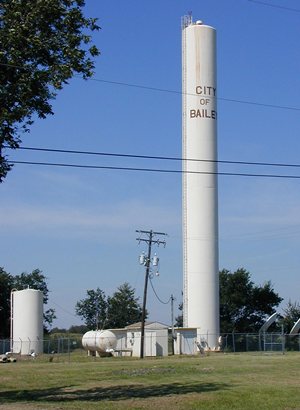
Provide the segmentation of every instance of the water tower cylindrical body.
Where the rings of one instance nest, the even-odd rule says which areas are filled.
[[[19,353],[23,355],[31,354],[33,353],[38,354],[43,352],[43,294],[41,291],[33,289],[25,289],[18,291],[13,291],[11,294],[11,307],[12,311],[11,324],[11,350],[15,353]]]
[[[219,292],[218,269],[218,198],[217,175],[217,97],[216,70],[216,33],[215,29],[200,22],[193,23],[189,15],[183,22],[182,32],[183,94],[183,221],[183,243],[184,297],[183,304],[184,326],[198,328],[198,335],[207,342],[208,346],[213,349],[217,347],[219,334]]]

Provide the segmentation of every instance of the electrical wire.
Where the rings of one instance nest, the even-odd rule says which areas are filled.
[[[184,93],[180,91],[161,88],[147,86],[130,83],[123,82],[111,81],[102,79],[92,78],[87,79],[93,81],[111,84],[119,85],[136,88],[144,89],[152,91],[162,92],[169,93],[199,97],[199,94],[189,93]],[[216,99],[221,101],[252,105],[257,106],[269,108],[283,109],[285,110],[300,111],[300,107],[287,106],[271,104],[255,102],[256,101],[251,101],[221,97],[216,97]]]
[[[296,9],[284,6],[278,5],[273,4],[265,2],[266,1],[254,0],[247,0],[250,2],[255,3],[261,5],[268,6],[274,8],[282,9],[284,10],[296,12],[300,13],[300,9]]]
[[[84,80],[88,81],[92,81],[122,86],[147,90],[151,91],[168,93],[180,95],[188,95],[198,97],[200,96],[198,94],[190,93],[184,93],[181,91],[168,89],[137,84],[118,81],[107,80],[98,78],[91,77]],[[228,102],[258,106],[268,108],[272,108],[286,110],[296,111],[300,111],[300,107],[287,106],[281,105],[270,104],[244,100],[236,99],[221,97],[216,97],[217,100]],[[10,64],[4,63],[0,63],[0,66],[4,66],[23,69],[26,67]],[[74,74],[74,78],[82,78],[82,76]]]
[[[192,162],[216,163],[223,164],[247,165],[260,166],[285,167],[291,167],[300,168],[300,164],[286,163],[280,163],[258,162],[239,161],[227,160],[211,160],[205,159],[185,158],[165,156],[152,156],[148,155],[128,154],[114,153],[108,152],[86,151],[73,150],[57,149],[46,148],[28,147],[19,147],[18,150],[25,150],[47,152],[74,154],[86,155],[105,156],[113,157],[130,158],[144,159],[165,160],[171,161]],[[8,145],[3,147],[6,148],[11,149]]]
[[[51,303],[53,304],[63,311],[71,316],[76,317],[74,318],[78,318],[79,317],[75,315],[63,307],[57,303],[53,301]]]
[[[167,302],[162,301],[159,297],[154,288],[151,277],[149,275],[150,283],[150,284],[154,293],[156,297],[159,302],[166,305],[170,303],[171,299],[171,296]]]
[[[294,179],[300,179],[300,175],[290,175],[268,174],[257,174],[245,173],[223,172],[186,171],[184,170],[160,169],[156,168],[145,168],[127,167],[109,166],[87,165],[76,164],[58,163],[43,162],[23,161],[6,161],[10,164],[36,165],[41,166],[45,166],[68,167],[73,168],[92,169],[115,170],[129,171],[144,172],[169,173],[178,174],[198,174],[207,175],[230,176],[252,177],[269,178]]]

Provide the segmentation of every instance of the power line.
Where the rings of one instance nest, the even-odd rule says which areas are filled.
[[[156,292],[152,282],[152,278],[150,277],[149,276],[150,282],[150,284],[153,291],[156,297],[159,302],[166,305],[169,304],[170,300],[171,302],[171,296],[167,302],[165,302],[161,300]]]
[[[51,302],[63,311],[71,316],[76,317],[74,318],[78,318],[79,317],[75,315],[63,307],[57,303],[53,301]]]
[[[160,92],[170,93],[182,95],[188,95],[198,97],[200,96],[198,94],[190,93],[184,93],[180,91],[161,88],[141,85],[130,83],[113,81],[101,79],[93,78],[89,78],[88,80],[105,83],[130,87]],[[222,97],[216,97],[216,99],[221,101],[252,105],[270,108],[282,109],[296,111],[300,111],[300,107],[296,107],[279,105],[263,103],[252,101],[243,100],[237,99],[233,99]]]
[[[213,172],[195,171],[175,170],[169,169],[147,168],[128,167],[108,166],[88,165],[76,164],[58,163],[44,162],[22,161],[6,161],[10,164],[36,165],[41,166],[69,167],[70,168],[92,169],[115,170],[142,172],[170,173],[177,174],[200,174],[207,175],[230,176],[252,177],[269,178],[294,179],[300,179],[300,175],[291,175],[269,174],[257,174],[245,173],[223,172]]]
[[[282,9],[284,10],[296,12],[300,13],[300,9],[296,9],[284,6],[272,4],[270,3],[258,0],[247,0],[250,2],[255,3],[261,5],[268,6],[274,8]]]
[[[184,93],[181,91],[162,88],[137,84],[125,82],[109,80],[91,77],[84,80],[88,81],[93,81],[115,85],[124,86],[134,88],[142,89],[151,91],[168,93],[180,95],[188,95],[198,97],[200,96],[198,94],[190,93]],[[295,111],[300,111],[300,107],[287,106],[263,103],[252,101],[243,100],[230,98],[220,97],[216,97],[217,100],[228,102],[258,106],[269,108],[281,109]],[[16,68],[24,69],[26,67],[10,64],[4,63],[0,63],[0,66],[6,66]],[[82,79],[82,76],[74,74],[74,77]]]
[[[113,157],[130,158],[144,159],[165,160],[171,161],[192,162],[215,163],[223,164],[242,165],[261,166],[284,167],[289,167],[300,168],[300,164],[286,163],[276,163],[248,161],[219,160],[198,159],[194,158],[187,158],[164,156],[156,156],[133,154],[126,154],[106,152],[92,151],[69,150],[61,149],[44,148],[30,147],[19,147],[18,150],[25,150],[47,152],[74,154],[86,155],[105,156]],[[11,148],[8,146],[4,146],[4,148]]]

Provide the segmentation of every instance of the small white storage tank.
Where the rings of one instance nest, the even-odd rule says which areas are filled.
[[[84,334],[82,338],[82,344],[83,348],[89,352],[95,352],[101,355],[105,355],[109,354],[113,352],[117,345],[117,337],[112,331],[108,330],[89,331]]]
[[[11,350],[15,353],[19,353],[23,355],[28,355],[33,353],[37,354],[42,353],[43,349],[43,294],[41,291],[33,289],[27,289],[19,291],[12,291],[11,296],[11,310],[12,314],[11,321],[11,339],[12,343]]]

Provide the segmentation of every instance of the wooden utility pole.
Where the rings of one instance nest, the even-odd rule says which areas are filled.
[[[141,324],[141,341],[140,354],[140,358],[144,358],[145,321],[146,311],[147,290],[150,270],[152,244],[161,245],[161,244],[166,245],[166,240],[161,240],[158,236],[167,236],[167,234],[165,233],[150,231],[137,230],[136,232],[140,234],[140,237],[135,239],[139,242],[146,242],[148,245],[148,253],[145,258],[144,265],[146,267],[145,276],[144,292],[143,301],[142,313]]]
[[[174,341],[175,337],[174,330],[174,301],[175,299],[172,293],[170,298],[171,302],[171,320],[172,332],[171,337],[172,335],[172,355],[174,355]]]

